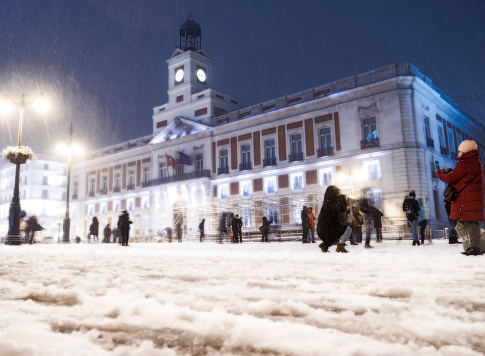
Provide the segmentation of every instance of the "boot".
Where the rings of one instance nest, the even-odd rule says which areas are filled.
[[[461,253],[467,256],[474,256],[481,255],[482,253],[481,249],[478,247],[470,247],[464,252]]]
[[[326,246],[324,242],[323,242],[318,245],[320,249],[321,249],[323,253],[327,253],[328,251],[328,247]]]
[[[350,252],[345,249],[345,243],[338,243],[337,246],[336,252],[340,252],[345,253]]]
[[[351,239],[350,240],[350,244],[353,245],[358,245],[353,238]]]

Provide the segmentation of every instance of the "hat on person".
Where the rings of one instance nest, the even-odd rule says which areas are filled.
[[[465,153],[473,150],[477,150],[478,147],[476,142],[472,140],[464,140],[466,141],[462,141],[457,150]]]
[[[312,207],[308,207],[308,210],[312,210]]]
[[[413,190],[409,193],[409,197],[410,196],[416,197],[416,194],[414,190]]]

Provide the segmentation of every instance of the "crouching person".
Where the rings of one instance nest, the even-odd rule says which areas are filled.
[[[458,162],[452,170],[448,168],[436,171],[437,177],[444,182],[452,184],[458,194],[457,198],[451,202],[451,207],[450,218],[461,222],[465,227],[470,238],[470,245],[466,250],[464,254],[468,256],[473,255],[480,255],[482,252],[479,246],[480,242],[480,227],[479,222],[484,220],[484,192],[483,171],[476,142],[471,140],[466,140],[461,143],[458,148]]]
[[[324,200],[318,217],[317,230],[318,237],[323,241],[319,246],[322,252],[328,252],[328,248],[335,243],[337,243],[337,248],[336,252],[348,252],[345,248],[345,243],[352,233],[352,230],[350,226],[345,225],[345,218],[342,219],[342,214],[345,214],[347,209],[346,197],[343,195],[338,187],[332,185],[327,188],[324,196]],[[343,220],[343,224],[340,223]]]

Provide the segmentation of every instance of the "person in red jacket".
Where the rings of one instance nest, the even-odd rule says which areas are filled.
[[[448,168],[436,171],[437,177],[444,182],[453,184],[456,190],[459,194],[456,200],[451,202],[451,207],[450,218],[454,220],[458,220],[462,222],[468,230],[470,238],[470,246],[465,252],[466,255],[480,255],[482,252],[479,247],[480,235],[480,227],[479,222],[484,220],[484,192],[483,171],[476,142],[471,140],[465,140],[458,146],[458,162],[452,170]]]

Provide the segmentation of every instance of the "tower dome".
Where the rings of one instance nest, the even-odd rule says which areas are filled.
[[[190,50],[196,51],[201,49],[201,28],[199,24],[190,16],[183,21],[180,26],[179,30],[180,40],[179,44],[179,48],[185,51]]]

